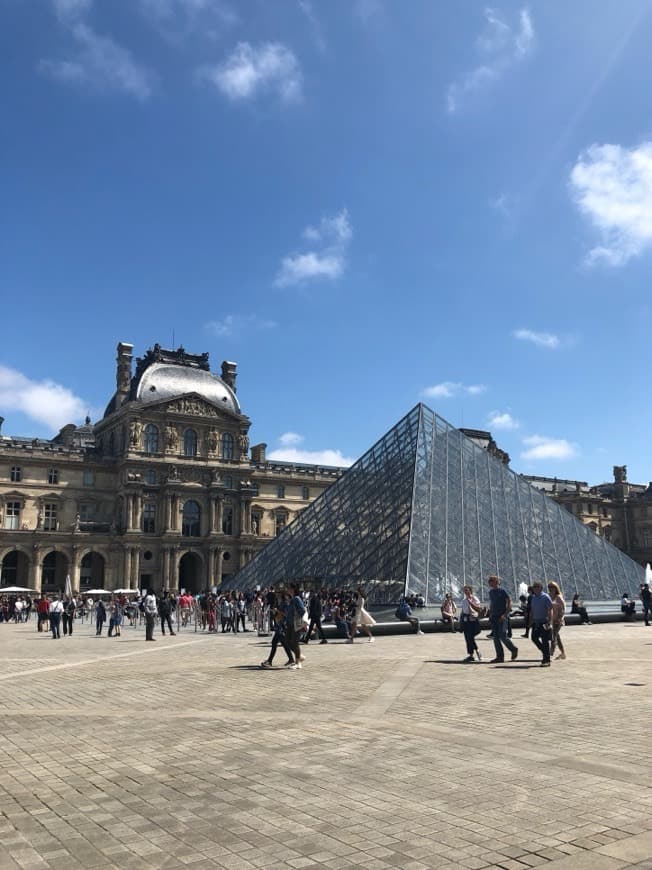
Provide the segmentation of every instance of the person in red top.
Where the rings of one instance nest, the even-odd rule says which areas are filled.
[[[46,623],[45,627],[45,631],[49,631],[49,602],[46,596],[42,594],[36,605],[38,622],[37,627],[38,632],[42,632],[44,629],[44,623]]]

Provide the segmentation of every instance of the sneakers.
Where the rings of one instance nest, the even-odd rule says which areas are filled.
[[[471,655],[463,659],[463,663],[472,663],[474,660],[473,656]]]
[[[320,642],[320,644],[327,644],[328,642],[329,641],[325,638],[323,638]]]
[[[424,635],[424,632],[420,630],[418,632],[417,630],[417,635],[422,636]]]
[[[504,659],[499,658],[495,658],[489,661],[491,662],[488,662],[492,664],[497,663],[504,663]]]
[[[285,666],[290,670],[295,670],[301,667],[302,666],[292,663]]]
[[[511,654],[511,660],[512,662],[516,660],[518,656],[518,650],[516,647],[513,652]]]
[[[373,637],[369,637],[368,640],[369,643],[373,643],[374,642],[374,638]]]
[[[302,665],[299,661],[299,663],[295,664],[293,668],[290,668],[295,670],[298,669],[302,669]]]
[[[260,667],[263,669],[271,669],[272,665],[268,660],[264,660],[264,661],[260,663]]]
[[[549,667],[551,666],[551,662],[548,660],[546,661],[542,661],[540,666],[543,667]]]
[[[284,666],[284,667],[289,668],[295,667],[295,662],[293,661],[287,661]]]

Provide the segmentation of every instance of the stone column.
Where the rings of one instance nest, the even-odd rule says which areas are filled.
[[[162,576],[161,580],[163,589],[169,589],[169,576],[170,556],[169,549],[166,545],[162,550]]]
[[[125,546],[123,556],[123,581],[121,585],[122,588],[132,588],[131,583],[131,549],[129,546]]]
[[[73,545],[72,550],[72,559],[70,565],[71,584],[73,592],[80,590],[80,570],[79,545]]]
[[[141,530],[142,497],[140,494],[134,494],[133,499],[133,528],[136,530]]]
[[[42,572],[41,570],[42,554],[41,548],[37,545],[33,546],[32,562],[30,566],[30,584],[36,591],[40,593],[42,589]]]
[[[135,588],[140,589],[140,548],[137,547],[132,548],[131,571],[132,583],[130,583],[130,588]]]
[[[222,527],[224,511],[224,500],[223,496],[219,495],[216,500],[217,513],[216,522],[216,530],[220,535],[222,532]]]
[[[132,529],[133,525],[133,504],[132,497],[130,493],[128,493],[125,498],[126,520],[126,527],[128,531]]]

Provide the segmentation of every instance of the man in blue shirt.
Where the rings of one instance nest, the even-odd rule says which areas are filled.
[[[542,653],[543,658],[541,663],[541,667],[550,667],[550,645],[551,639],[552,601],[549,595],[542,590],[542,584],[537,581],[532,584],[533,592],[531,604],[532,641]]]
[[[505,662],[503,644],[511,653],[511,661],[515,661],[518,655],[518,649],[507,636],[508,618],[511,611],[511,599],[509,595],[500,585],[500,578],[494,575],[488,577],[490,608],[489,617],[495,650],[495,657],[490,663],[498,663]]]

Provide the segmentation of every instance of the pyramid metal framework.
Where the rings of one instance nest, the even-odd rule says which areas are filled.
[[[567,593],[577,592],[589,601],[619,598],[623,589],[636,589],[644,579],[644,569],[474,442],[423,404],[416,406],[232,579],[233,589],[252,589],[295,579],[307,586],[340,587],[364,583],[371,600],[396,600],[404,591],[423,595],[427,603],[440,601],[448,590],[458,594],[465,582],[479,587],[490,573],[499,574],[506,589],[515,596],[524,582],[555,579]]]

